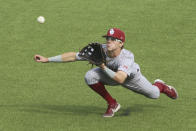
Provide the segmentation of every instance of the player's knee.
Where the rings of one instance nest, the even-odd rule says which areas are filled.
[[[160,91],[158,90],[153,90],[153,92],[151,92],[151,93],[148,97],[152,98],[153,99],[158,99],[160,96]]]
[[[91,85],[99,82],[97,73],[95,71],[91,70],[90,70],[86,73],[85,78],[85,82],[89,85]]]
[[[158,99],[160,97],[160,93],[155,94],[151,95],[151,98],[154,99]]]

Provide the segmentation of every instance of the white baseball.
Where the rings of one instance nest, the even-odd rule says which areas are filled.
[[[45,22],[45,18],[43,16],[39,16],[37,19],[38,22],[40,23],[44,23]]]

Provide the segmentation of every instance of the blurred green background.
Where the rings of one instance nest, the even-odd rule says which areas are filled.
[[[196,92],[195,88],[196,84],[195,80],[196,68],[195,56],[196,42],[196,1],[192,0],[98,0],[35,0],[0,0],[0,90],[0,131],[91,131],[120,131],[140,130],[159,131],[175,131],[196,130]],[[101,36],[107,33],[107,29],[114,27],[122,29],[126,35],[126,39],[125,48],[132,51],[135,56],[135,61],[140,65],[142,73],[152,82],[156,79],[159,78],[176,87],[180,96],[176,101],[169,99],[166,95],[161,95],[160,99],[154,100],[150,99],[119,86],[113,87],[107,86],[107,88],[114,98],[116,98],[123,108],[112,118],[106,119],[101,116],[105,111],[107,106],[104,100],[90,89],[84,82],[84,75],[92,67],[85,62],[65,63],[36,63],[33,59],[34,54],[40,54],[48,57],[57,55],[71,51],[77,51],[90,42],[99,42],[104,43],[105,41]],[[46,22],[40,25],[36,20],[39,15],[45,16]]]

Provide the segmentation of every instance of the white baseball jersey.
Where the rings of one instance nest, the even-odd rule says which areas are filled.
[[[112,58],[108,57],[106,52],[106,66],[112,70],[116,72],[117,71],[122,71],[126,73],[127,73],[128,77],[122,85],[121,83],[122,86],[127,88],[133,91],[144,95],[150,98],[158,98],[160,94],[160,93],[159,89],[155,86],[154,86],[141,74],[139,65],[134,61],[134,56],[132,52],[125,49],[122,49],[120,53],[121,54],[114,58]],[[88,71],[85,76],[85,80],[88,85],[94,84],[100,82],[101,82],[105,85],[115,86],[116,85],[121,85],[112,79],[106,74],[105,74],[103,70],[98,67]],[[102,46],[105,52],[107,51],[107,49],[106,44],[102,44]],[[85,60],[78,56],[79,53],[76,54],[76,59],[79,60]]]
[[[106,66],[112,70],[116,72],[120,70],[121,71],[125,72],[130,77],[134,77],[134,76],[140,69],[138,64],[134,62],[134,57],[133,53],[125,49],[122,49],[120,55],[116,56],[118,57],[112,58],[108,57],[107,54],[106,52],[106,54],[107,58],[106,56]],[[103,44],[102,46],[105,52],[107,51],[107,49],[106,44]]]
[[[134,62],[134,57],[133,53],[125,49],[122,49],[120,55],[118,55],[118,56],[114,58],[109,58],[111,57],[107,56],[107,48],[106,44],[102,44],[102,46],[106,54],[106,66],[110,69],[116,72],[119,71],[119,70],[124,72],[127,73],[128,76],[132,78],[140,69],[138,64]],[[84,60],[78,56],[79,53],[76,54],[76,59],[79,60]]]

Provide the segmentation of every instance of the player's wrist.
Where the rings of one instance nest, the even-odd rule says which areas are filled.
[[[103,70],[110,78],[114,79],[116,72],[113,71],[106,66],[105,66]]]
[[[45,61],[48,62],[49,62],[49,59],[47,57]]]

